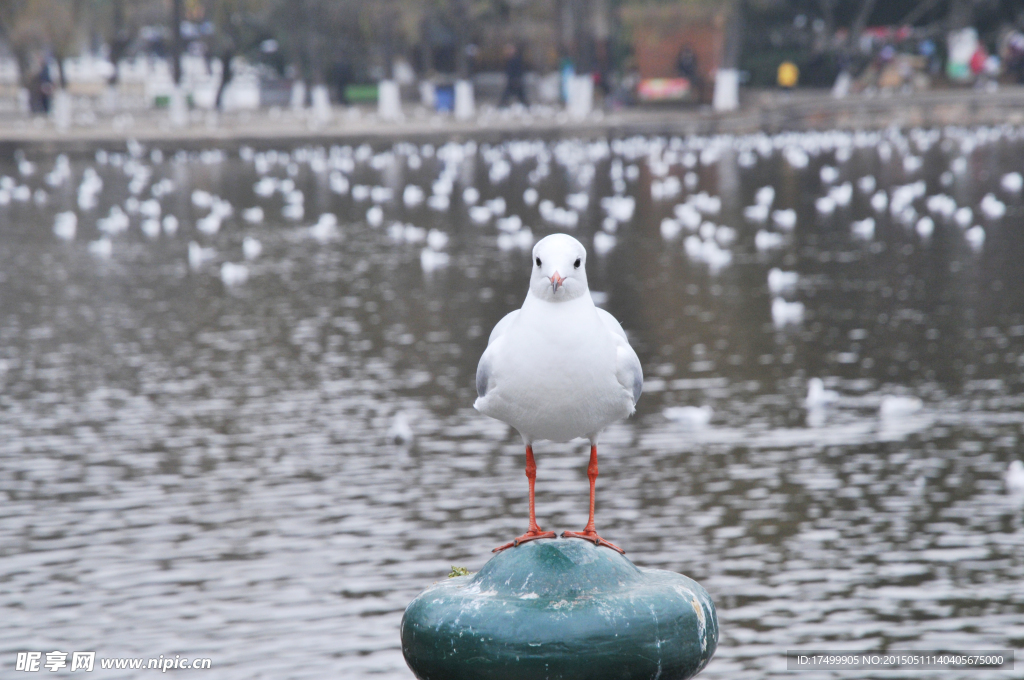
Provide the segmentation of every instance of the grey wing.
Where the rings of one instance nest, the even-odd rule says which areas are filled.
[[[628,339],[624,331],[618,321],[608,312],[600,308],[595,308],[599,317],[608,329],[609,330],[628,342]]]
[[[634,406],[641,396],[643,385],[643,378],[642,367],[636,354],[627,343],[623,341],[617,349],[617,369],[616,373],[618,381],[627,389],[631,389]]]
[[[619,322],[608,312],[600,308],[596,308],[598,315],[609,330],[620,338],[617,351],[617,366],[616,375],[623,387],[632,391],[634,406],[642,394],[643,376],[641,364],[635,352],[629,344],[626,334]]]
[[[488,391],[491,379],[491,349],[496,340],[501,337],[517,317],[520,310],[514,310],[506,315],[495,325],[490,334],[488,340],[488,345],[481,357],[478,364],[476,375],[476,386],[479,399],[483,398]]]
[[[482,398],[486,395],[490,381],[491,375],[490,358],[486,349],[478,364],[476,375],[476,385],[478,397]]]
[[[490,334],[488,340],[488,347],[501,335],[505,332],[521,311],[517,309],[507,314],[495,325]]]

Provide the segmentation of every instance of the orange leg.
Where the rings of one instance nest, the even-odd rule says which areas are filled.
[[[625,551],[602,538],[597,533],[595,527],[595,490],[598,473],[598,466],[596,445],[592,445],[591,450],[590,462],[588,468],[588,476],[590,484],[590,507],[588,523],[582,532],[574,532],[566,531],[562,533],[562,538],[580,538],[591,541],[598,546],[606,546],[624,555]]]
[[[528,445],[526,449],[526,474],[529,485],[529,526],[528,531],[511,542],[494,549],[492,552],[498,552],[512,547],[516,547],[520,544],[529,541],[544,538],[556,538],[556,532],[544,532],[536,522],[535,511],[535,491],[536,469],[532,446]]]

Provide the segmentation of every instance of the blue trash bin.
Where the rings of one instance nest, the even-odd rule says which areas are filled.
[[[437,112],[452,112],[454,109],[454,85],[438,85],[435,89],[435,107]]]

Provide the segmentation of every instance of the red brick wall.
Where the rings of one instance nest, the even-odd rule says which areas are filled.
[[[685,3],[624,8],[622,16],[623,22],[629,32],[638,69],[642,78],[675,76],[678,52],[688,45],[697,55],[699,72],[706,81],[712,81],[720,59],[724,36],[725,18],[730,6],[727,2],[711,7],[698,3]]]

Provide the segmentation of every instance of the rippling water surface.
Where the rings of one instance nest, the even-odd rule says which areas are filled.
[[[1021,500],[1003,490],[1007,464],[1021,455],[1024,347],[1024,214],[1020,195],[1000,188],[1000,177],[1019,169],[1023,146],[1017,130],[951,130],[935,135],[886,133],[851,146],[822,135],[781,139],[644,139],[612,146],[577,141],[466,145],[440,160],[435,148],[305,149],[265,156],[112,150],[108,157],[71,157],[69,180],[47,184],[54,156],[4,160],[0,227],[0,653],[5,669],[17,650],[96,650],[98,657],[210,656],[218,678],[412,677],[401,656],[397,628],[406,603],[455,564],[477,570],[496,546],[525,529],[526,495],[521,442],[506,426],[473,412],[475,366],[493,323],[522,302],[529,274],[529,251],[498,249],[494,222],[473,223],[461,198],[465,186],[479,187],[482,201],[500,195],[537,237],[558,230],[521,198],[530,185],[561,208],[570,192],[590,196],[573,232],[589,247],[605,216],[598,199],[618,191],[636,198],[636,213],[617,228],[615,248],[588,261],[590,283],[628,331],[648,376],[635,418],[611,427],[602,439],[598,528],[639,564],[683,572],[705,585],[717,603],[723,636],[704,678],[759,678],[784,671],[786,649],[982,649],[1024,647],[1024,535]],[[927,197],[941,192],[972,210],[987,239],[973,250],[955,221],[935,215],[933,236],[923,240],[906,219],[870,207],[871,194],[855,186],[851,202],[826,215],[816,210],[822,164],[838,168],[835,186],[870,174],[891,198],[896,188],[923,179],[926,189],[910,205],[925,216]],[[587,487],[584,445],[538,444],[538,520],[546,529],[578,529],[586,521]],[[721,211],[704,219],[737,230],[731,262],[715,271],[687,256],[681,237],[665,240],[659,226],[688,195],[702,191],[722,199]],[[758,188],[775,187],[774,209],[796,209],[797,228],[770,251],[755,248],[755,232],[776,230],[743,218]],[[395,240],[394,220],[447,233],[448,265],[425,273],[419,245]],[[772,266],[800,274],[796,287],[780,296],[806,306],[802,322],[776,326],[766,276]],[[177,234],[145,237],[129,186],[144,200],[164,177],[161,213],[179,218]],[[406,183],[430,189],[446,161],[455,182],[448,211],[402,203]],[[371,202],[330,190],[332,167],[355,185],[391,187],[380,228],[366,224]],[[261,174],[292,179],[303,194],[303,219],[284,219],[282,192],[263,198],[252,191]],[[195,229],[210,209],[192,204],[197,188],[229,200],[234,210],[214,236]],[[112,238],[109,258],[89,251],[114,203],[124,207],[131,226]],[[225,285],[221,264],[240,263],[246,235],[263,243],[244,283]],[[699,183],[675,196],[652,200],[651,183],[692,172]],[[90,166],[104,182],[95,209],[78,207],[78,186]],[[809,378],[840,394],[826,410],[803,407]],[[339,237],[320,243],[308,229],[323,212],[337,214]],[[71,209],[79,216],[74,241],[54,236],[54,214]],[[666,407],[710,406],[711,422],[671,420]],[[919,397],[921,405],[882,419],[882,400],[895,395]],[[409,446],[391,443],[387,433],[400,411],[416,436]],[[1005,216],[987,219],[978,204],[989,191],[1005,204]],[[214,249],[208,261],[190,268],[186,251],[190,240]],[[849,223],[873,214],[875,236],[855,239]],[[789,146],[806,150],[807,168],[785,161]],[[246,224],[240,212],[259,204],[265,221]],[[615,159],[626,169],[614,187]]]

